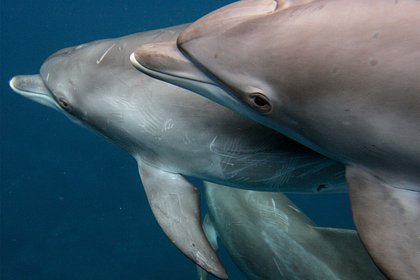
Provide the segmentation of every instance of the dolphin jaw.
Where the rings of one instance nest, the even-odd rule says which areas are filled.
[[[181,76],[177,73],[164,72],[149,68],[141,63],[142,62],[139,58],[138,60],[138,56],[135,52],[130,55],[130,59],[133,66],[138,70],[152,77],[172,84],[189,90],[195,92],[200,92],[200,95],[213,99],[212,97],[215,92],[223,91],[218,84],[214,82],[207,77],[198,70],[193,73]],[[194,75],[197,73],[199,75]]]
[[[184,80],[189,80],[201,83],[216,85],[216,83],[207,76],[199,69],[179,51],[175,43],[174,42],[169,45],[165,44],[148,44],[140,47],[130,55],[130,60],[133,66],[140,71],[145,73],[155,78],[160,78],[161,76],[167,78],[171,77],[175,79],[176,78]]]
[[[62,111],[52,96],[51,92],[48,89],[44,83],[40,75],[28,75],[26,76],[15,76],[9,81],[9,85],[12,90],[17,93],[29,99],[41,104],[59,111]]]

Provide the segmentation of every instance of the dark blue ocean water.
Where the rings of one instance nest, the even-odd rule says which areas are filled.
[[[58,113],[15,94],[8,88],[8,80],[16,74],[35,74],[46,57],[58,49],[98,39],[122,36],[128,34],[192,21],[209,12],[232,1],[219,1],[183,0],[171,1],[155,0],[151,1],[69,0],[55,1],[1,0],[0,40],[1,44],[0,72],[0,140],[1,234],[0,278],[4,280],[101,279],[195,279],[195,266],[180,253],[167,239],[153,218],[138,177],[136,163],[129,155],[103,138],[77,126]],[[320,225],[353,228],[347,195],[320,196],[302,196],[294,195],[293,199]],[[245,279],[224,254],[221,255],[232,279]]]

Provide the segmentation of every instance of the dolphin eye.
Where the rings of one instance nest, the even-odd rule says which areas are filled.
[[[63,109],[67,111],[71,111],[71,106],[69,102],[64,98],[63,97],[59,97],[58,99],[58,103]]]
[[[271,111],[271,105],[268,98],[263,94],[261,93],[251,93],[249,96],[249,105],[258,111],[263,113],[267,113]]]

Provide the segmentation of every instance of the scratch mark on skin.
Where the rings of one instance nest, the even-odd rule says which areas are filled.
[[[162,132],[172,129],[174,127],[174,123],[173,123],[172,119],[168,119],[168,121],[167,119],[163,125],[163,127]]]
[[[274,256],[273,259],[273,260],[279,273],[282,275],[283,275],[283,274],[277,261]]]
[[[108,53],[115,45],[115,43],[111,45],[103,54],[100,58],[100,59],[96,61],[97,64],[101,63],[104,58]]]
[[[212,152],[216,153],[215,148],[214,150],[214,145],[217,139],[217,136],[215,136],[211,142],[209,146],[209,150]]]
[[[301,213],[301,211],[295,207],[289,204],[288,207],[297,212],[297,213]]]
[[[184,144],[186,144],[186,145],[191,143],[191,140],[188,134],[188,133],[187,131],[184,135],[183,141],[184,139]]]

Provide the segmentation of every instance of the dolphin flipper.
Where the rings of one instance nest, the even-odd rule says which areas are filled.
[[[399,275],[401,279],[412,279],[416,276],[414,279],[420,279],[420,268],[419,264],[420,248],[420,192],[413,191],[395,188],[363,170],[352,167],[346,167],[346,174],[353,213],[353,218],[359,233],[361,239],[378,266],[383,269],[385,274],[391,276]]]
[[[218,248],[217,236],[217,232],[216,229],[215,229],[210,217],[207,213],[204,219],[203,226],[203,228],[204,232],[212,247],[216,252]],[[197,266],[198,279],[201,280],[207,280],[208,278],[208,273],[199,266]]]
[[[139,170],[142,182],[147,195],[148,200],[154,214],[159,224],[171,241],[188,257],[198,265],[207,271],[222,279],[227,279],[227,275],[223,267],[205,235],[201,225],[201,221],[199,199],[199,193],[195,187],[185,179],[182,175],[163,171],[142,162],[139,166]]]

